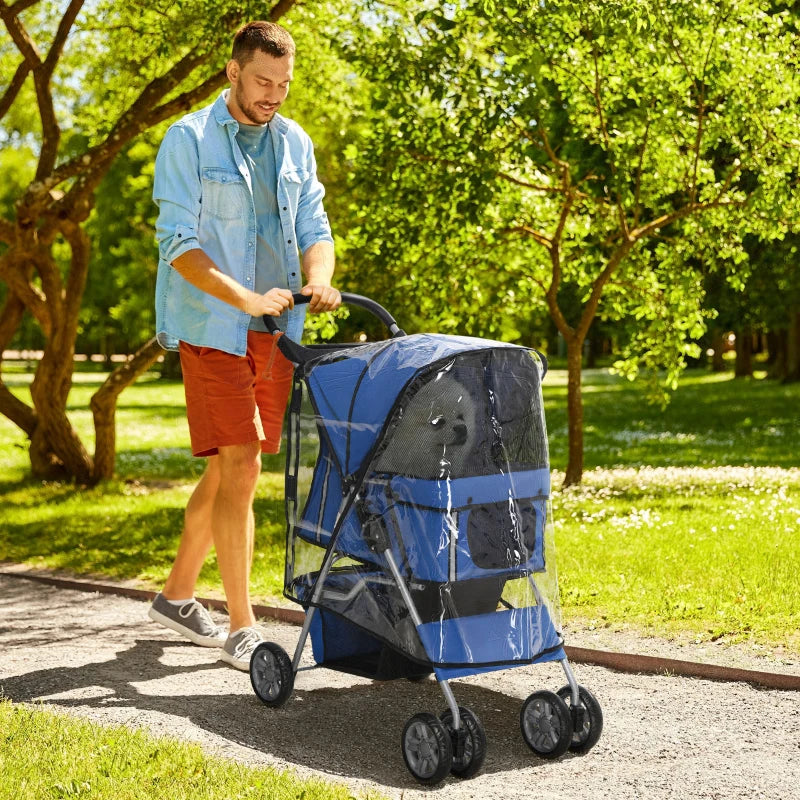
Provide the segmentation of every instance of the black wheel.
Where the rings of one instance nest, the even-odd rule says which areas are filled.
[[[250,665],[250,672],[251,684],[256,694],[263,703],[272,708],[278,708],[285,704],[293,692],[294,676],[291,659],[281,646],[273,642],[263,642],[257,646],[252,655]]]
[[[520,724],[523,737],[528,746],[539,756],[546,759],[556,759],[566,753],[572,740],[573,726],[569,708],[561,697],[551,691],[539,691],[530,695],[523,704],[520,716]]]
[[[463,747],[459,749],[457,739],[458,733],[452,728],[453,715],[449,708],[440,715],[440,719],[449,732],[453,746],[453,755],[450,773],[464,780],[473,777],[482,767],[486,756],[487,746],[485,731],[480,719],[469,709],[464,707],[459,707],[460,719],[466,735]]]
[[[404,760],[409,770],[416,780],[424,784],[431,785],[439,783],[449,774],[452,763],[452,745],[450,735],[444,724],[432,713],[422,712],[409,719],[404,728],[401,741]]]
[[[573,736],[568,750],[579,754],[583,754],[589,751],[599,740],[603,726],[603,716],[601,708],[595,697],[584,687],[578,686],[579,692],[580,704],[573,720]],[[571,715],[573,714],[572,701],[572,692],[570,686],[566,685],[560,689],[557,693],[569,707]]]

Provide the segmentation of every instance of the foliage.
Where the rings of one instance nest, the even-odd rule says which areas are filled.
[[[78,335],[85,345],[99,342],[104,352],[138,346],[152,331],[152,301],[155,265],[149,188],[154,150],[167,121],[201,103],[226,83],[224,71],[234,30],[246,19],[280,19],[296,5],[295,0],[277,0],[269,9],[258,3],[209,0],[144,3],[26,0],[10,5],[0,3],[0,17],[11,37],[0,42],[0,76],[5,87],[0,97],[0,137],[13,153],[2,157],[9,177],[0,194],[0,298],[4,303],[0,329],[0,353],[14,340],[41,344],[44,351],[29,404],[18,401],[0,381],[0,411],[29,436],[32,473],[41,476],[70,476],[85,485],[112,476],[114,468],[114,415],[117,395],[159,356],[156,340],[145,341],[130,362],[119,369],[91,400],[95,421],[95,452],[91,456],[65,414]],[[311,46],[313,29],[336,5],[319,1],[299,9],[297,35],[311,55],[306,68],[319,84],[329,79],[340,97],[345,90],[329,51]],[[325,115],[313,114],[320,128],[334,130],[323,142],[332,154],[342,133],[347,104],[340,103]],[[335,158],[330,158],[331,174],[337,174]],[[39,117],[25,112],[32,104]]]
[[[524,327],[516,323],[544,304],[572,354],[573,467],[566,472],[568,481],[580,477],[580,350],[594,319],[625,320],[628,332],[619,369],[632,378],[641,367],[665,367],[664,384],[672,388],[706,323],[700,267],[723,262],[744,270],[743,235],[750,230],[766,240],[782,235],[792,217],[799,148],[796,136],[798,117],[797,39],[790,14],[760,0],[678,0],[672,3],[483,2],[468,0],[446,6],[433,2],[383,2],[373,0],[343,41],[346,55],[373,84],[373,120],[369,135],[351,150],[359,178],[359,224],[353,235],[362,270],[392,303],[414,292],[423,317],[435,319],[437,327],[501,336]]]

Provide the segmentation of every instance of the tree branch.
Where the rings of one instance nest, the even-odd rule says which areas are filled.
[[[71,0],[71,1],[60,22],[55,36],[44,62],[44,68],[47,74],[48,82],[51,77],[62,53],[66,42],[74,22],[84,3],[84,0]]]
[[[518,225],[504,228],[499,233],[506,234],[518,233],[533,238],[536,242],[544,247],[549,251],[552,246],[552,240],[544,232],[537,230],[525,225]]]
[[[3,218],[0,218],[0,241],[10,245],[14,241],[16,228],[10,221]]]
[[[152,365],[163,351],[154,336],[146,343],[123,365],[114,370],[90,400],[90,405],[93,415],[96,438],[96,442],[92,473],[93,481],[112,478],[114,472],[116,447],[115,422],[116,403],[120,393]]]
[[[52,326],[50,314],[44,293],[29,281],[31,267],[21,263],[18,258],[12,260],[8,252],[0,258],[0,276],[6,283],[10,291],[16,295],[40,325],[46,337],[50,336]]]
[[[12,14],[16,16],[26,9],[40,2],[40,0],[18,0],[12,4],[9,9]]]
[[[0,119],[3,118],[13,104],[31,69],[30,64],[25,60],[20,62],[9,85],[6,90],[0,98]]]
[[[0,379],[0,413],[9,419],[30,437],[37,426],[37,416],[35,410],[14,395]],[[13,292],[9,292],[0,312],[0,369],[2,365],[2,354],[17,330],[22,320],[25,308],[24,304]]]

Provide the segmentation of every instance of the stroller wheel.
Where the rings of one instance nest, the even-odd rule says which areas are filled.
[[[439,716],[450,734],[453,744],[453,757],[450,773],[464,780],[473,777],[481,768],[486,757],[487,743],[484,727],[479,718],[469,708],[459,707],[460,716],[462,724],[465,729],[465,738],[462,748],[459,748],[457,740],[458,733],[452,728],[453,716],[449,708]],[[459,749],[463,750],[460,754]]]
[[[257,646],[252,655],[250,665],[250,672],[251,684],[256,694],[265,705],[274,708],[281,707],[289,698],[293,692],[294,675],[291,661],[287,653],[277,644],[273,642],[263,642]]]
[[[572,741],[573,729],[571,713],[565,701],[555,693],[548,691],[539,691],[530,695],[523,704],[520,716],[520,724],[523,737],[528,746],[539,756],[546,759],[556,759],[566,753]]]
[[[450,772],[453,758],[452,743],[449,733],[444,724],[432,713],[422,712],[409,719],[404,728],[401,741],[404,760],[409,770],[416,780],[424,784],[431,785],[441,782]]]
[[[599,740],[603,726],[603,717],[601,708],[595,697],[584,687],[579,686],[580,705],[573,721],[573,734],[569,750],[579,754],[583,754],[589,751]],[[569,684],[558,690],[557,694],[563,699],[570,709],[572,715],[572,694]]]

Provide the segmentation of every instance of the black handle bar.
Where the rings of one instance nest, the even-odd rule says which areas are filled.
[[[371,313],[385,325],[393,338],[406,335],[394,318],[385,308],[375,301],[361,295],[348,293],[341,293],[342,303],[363,308]],[[286,358],[296,364],[302,364],[319,354],[320,349],[302,345],[282,335],[278,340],[278,347]],[[273,334],[280,332],[275,317],[266,314],[262,317],[269,332]],[[293,293],[293,300],[295,305],[310,303],[311,297],[300,293]]]

